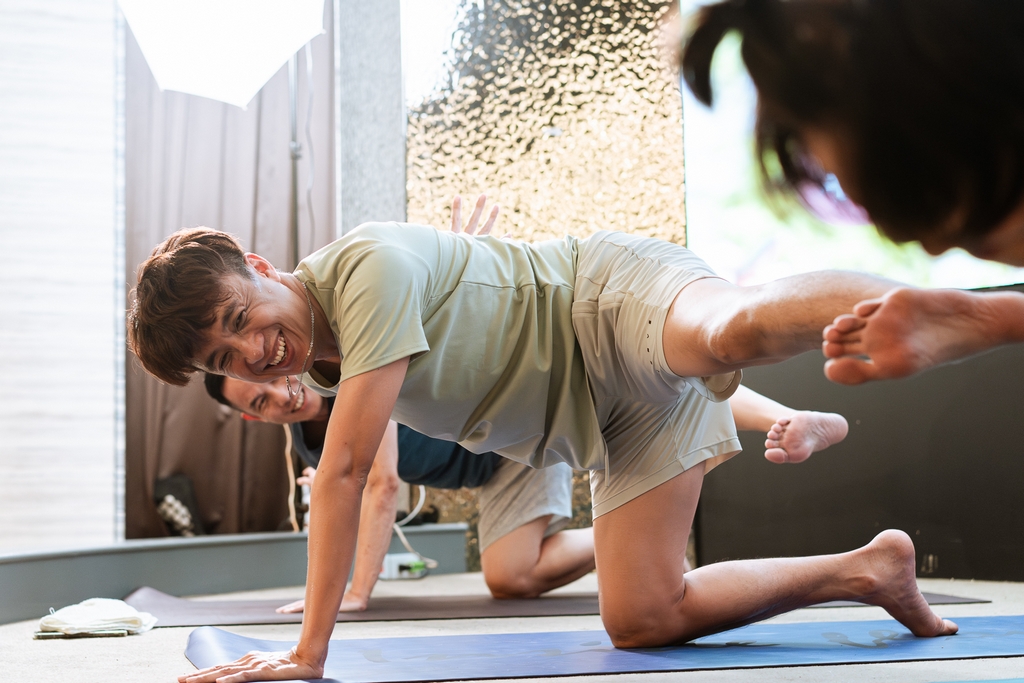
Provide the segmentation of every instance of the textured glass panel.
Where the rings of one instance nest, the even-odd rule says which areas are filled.
[[[511,1],[463,2],[442,77],[433,92],[423,101],[410,106],[408,126],[408,220],[445,226],[452,194],[486,192],[503,206],[502,225],[516,237],[533,240],[572,234],[582,237],[599,229],[615,229],[684,242],[682,123],[678,87],[659,46],[657,28],[672,2],[516,2]]]
[[[559,0],[551,2],[408,0],[403,7],[403,41],[410,36],[405,62],[408,115],[408,215],[409,221],[447,227],[452,195],[461,194],[470,200],[483,191],[503,207],[497,231],[528,240],[587,235],[600,229],[625,231],[685,242],[681,109],[677,82],[661,48],[659,26],[674,2],[594,2]],[[474,491],[430,491],[429,502],[438,507],[442,521],[476,521]],[[573,527],[590,525],[590,494],[586,473],[576,473]],[[474,527],[468,559],[471,569],[479,568]],[[429,30],[446,32],[444,36],[424,35]],[[436,69],[423,61],[437,60]],[[438,45],[449,48],[442,57]]]

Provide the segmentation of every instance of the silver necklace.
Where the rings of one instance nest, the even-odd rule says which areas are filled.
[[[314,342],[315,321],[314,312],[306,284],[300,281],[303,287],[303,291],[306,299],[310,314],[311,324],[311,329],[309,347],[301,367],[301,373],[305,373],[307,363],[313,350]],[[287,390],[290,398],[294,398],[297,394],[297,391],[293,391],[290,381],[290,376],[285,376]]]

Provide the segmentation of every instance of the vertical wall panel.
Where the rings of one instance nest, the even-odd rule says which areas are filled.
[[[219,209],[220,222],[219,227],[233,234],[249,238],[252,229],[256,187],[254,180],[256,171],[259,112],[254,115],[236,108],[226,108],[220,151],[223,172],[220,181],[223,200]]]
[[[290,109],[287,67],[284,67],[265,85],[259,97],[258,164],[256,172],[255,212],[249,248],[267,258],[280,268],[289,269],[294,265],[290,252],[289,228],[290,224],[291,161],[289,149],[290,137]]]
[[[114,538],[114,347],[116,310],[114,289],[115,7],[111,0],[7,0],[0,8],[0,350],[0,552],[111,542]]]
[[[311,43],[314,64],[313,77],[313,112],[310,121],[310,129],[313,140],[312,158],[314,163],[312,201],[314,226],[309,225],[307,186],[310,171],[308,154],[310,145],[306,138],[305,129],[309,106],[304,54],[300,52],[299,67],[299,91],[298,104],[299,140],[303,147],[303,158],[299,160],[298,177],[299,198],[300,252],[307,254],[336,239],[335,228],[335,175],[334,152],[335,147],[334,86],[334,41],[316,40]],[[404,167],[399,167],[400,183],[404,181]],[[325,26],[333,34],[333,26]]]
[[[357,0],[338,0],[340,17],[338,42],[340,51],[339,98],[341,173],[341,232],[346,232],[366,221],[405,220],[406,129],[401,79],[401,17],[399,0],[379,0],[372,2]]]
[[[181,153],[181,173],[175,177],[175,181],[180,183],[180,215],[175,223],[185,228],[209,222],[219,228],[222,214],[223,198],[222,194],[224,172],[222,155],[224,126],[228,107],[220,103],[205,98],[182,96],[188,98],[187,117],[175,128],[184,132]]]

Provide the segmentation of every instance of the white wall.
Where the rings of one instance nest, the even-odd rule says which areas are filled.
[[[0,552],[111,542],[115,534],[114,473],[115,435],[115,328],[119,303],[115,298],[115,0],[4,0],[0,5]]]

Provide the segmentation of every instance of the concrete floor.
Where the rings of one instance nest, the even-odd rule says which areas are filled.
[[[174,681],[176,676],[194,669],[182,654],[191,628],[156,629],[142,635],[125,638],[54,641],[32,641],[36,620],[0,626],[0,651],[5,659],[1,679],[39,683]],[[810,682],[837,681],[920,683],[1006,679],[1023,675],[1024,657],[857,665],[556,678],[551,683],[602,683],[606,681],[637,683],[693,682],[712,683]],[[597,616],[355,623],[337,624],[334,639],[599,629],[602,624]],[[1024,614],[1024,583],[1006,583],[940,580],[920,580],[921,590],[993,600],[988,604],[942,606],[939,613],[947,617]],[[379,582],[375,595],[456,595],[487,593],[480,573],[436,576],[409,582]],[[778,622],[864,620],[886,618],[882,609],[869,607],[802,610],[775,618]],[[299,625],[228,627],[230,631],[259,638],[293,640],[297,638]],[[284,603],[302,596],[301,586],[207,597],[280,598]],[[592,574],[560,590],[570,592],[596,590],[596,576]]]

